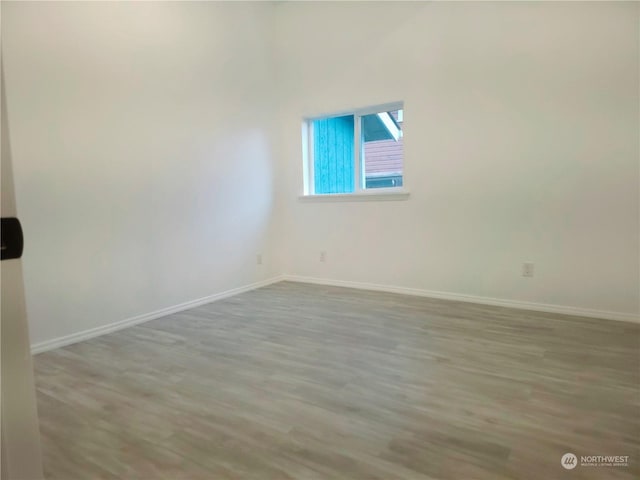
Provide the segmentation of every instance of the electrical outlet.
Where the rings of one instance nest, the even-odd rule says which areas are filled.
[[[262,255],[263,254],[257,254],[256,257],[256,261],[257,265],[262,265],[263,260]]]
[[[522,266],[522,276],[525,277],[533,277],[534,275],[534,263],[532,262],[524,262]]]
[[[326,262],[326,253],[325,251],[321,251],[320,254],[320,262]]]

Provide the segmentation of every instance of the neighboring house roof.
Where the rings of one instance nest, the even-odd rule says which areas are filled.
[[[381,112],[374,114],[366,115],[362,117],[362,125],[364,141],[367,142],[382,140],[392,140],[396,141],[400,138],[401,132],[400,126],[390,112]]]

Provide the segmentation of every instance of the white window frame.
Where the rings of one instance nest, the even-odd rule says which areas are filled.
[[[303,194],[299,198],[303,200],[364,200],[403,200],[408,198],[409,194],[405,187],[372,188],[366,189],[366,179],[363,173],[363,167],[364,157],[363,152],[364,142],[361,142],[361,117],[368,115],[396,110],[404,110],[404,101],[393,102],[324,115],[320,115],[305,117],[302,123],[303,180],[304,184]],[[353,193],[327,194],[315,194],[314,172],[313,122],[317,120],[340,117],[350,115],[354,116],[354,174],[355,184]],[[403,185],[406,185],[405,169],[403,164]]]

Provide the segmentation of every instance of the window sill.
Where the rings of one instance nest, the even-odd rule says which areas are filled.
[[[375,192],[365,191],[357,193],[341,194],[302,195],[298,197],[299,201],[305,202],[346,202],[369,201],[401,201],[408,200],[410,194],[408,191],[400,189],[396,190],[379,191]]]

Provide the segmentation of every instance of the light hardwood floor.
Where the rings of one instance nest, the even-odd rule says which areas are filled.
[[[347,289],[283,282],[34,357],[45,470],[48,479],[389,479],[640,479],[640,325]],[[561,468],[560,457],[568,451],[580,455],[630,455],[629,467],[580,467],[570,471]]]

